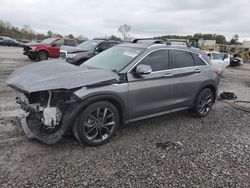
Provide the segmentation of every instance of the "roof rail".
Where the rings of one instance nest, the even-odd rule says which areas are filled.
[[[91,40],[109,40],[106,38],[94,38]]]
[[[134,43],[138,43],[138,41],[149,41],[154,44],[164,44],[165,43],[167,45],[171,45],[171,42],[168,40],[164,38],[138,38],[136,39],[135,39],[131,42]]]

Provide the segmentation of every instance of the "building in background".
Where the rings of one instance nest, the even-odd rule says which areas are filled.
[[[242,46],[244,48],[250,48],[250,41],[243,41]]]

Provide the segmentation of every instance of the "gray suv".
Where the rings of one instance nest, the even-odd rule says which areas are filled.
[[[10,75],[7,81],[8,85],[24,94],[23,98],[18,97],[17,101],[21,106],[22,109],[28,112],[28,116],[21,121],[23,129],[28,137],[37,139],[45,143],[51,144],[60,140],[64,134],[72,132],[79,141],[91,145],[100,145],[105,143],[113,136],[120,125],[177,111],[187,109],[191,109],[197,116],[202,117],[206,116],[209,112],[216,98],[217,88],[219,78],[216,72],[212,70],[209,60],[206,54],[199,50],[187,47],[183,47],[171,45],[169,41],[159,40],[144,43],[137,40],[136,43],[124,44],[120,44],[105,51],[90,59],[80,66],[75,66],[60,60],[50,60],[33,64],[20,68]]]

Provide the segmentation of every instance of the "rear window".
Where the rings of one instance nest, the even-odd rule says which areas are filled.
[[[198,66],[202,66],[207,64],[200,58],[198,54],[192,54],[195,61],[195,64]]]
[[[179,68],[188,67],[195,66],[195,63],[193,58],[190,52],[178,50],[172,50],[173,60],[174,58],[174,63],[173,67],[175,68]]]

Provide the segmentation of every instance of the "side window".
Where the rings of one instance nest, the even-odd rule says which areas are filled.
[[[64,42],[64,45],[70,46],[74,46],[75,44],[74,40],[67,40],[67,38]]]
[[[109,43],[104,43],[100,45],[99,50],[101,52],[108,49],[109,48],[113,46],[113,44]]]
[[[172,51],[174,62],[173,68],[181,68],[186,67],[195,66],[195,63],[193,58],[190,52],[178,50],[172,50]]]
[[[55,41],[56,46],[59,47],[63,45],[64,44],[64,40],[62,39],[58,39],[60,40]]]
[[[147,65],[151,66],[152,70],[152,71],[156,71],[165,70],[170,68],[169,57],[169,50],[156,50],[145,57],[140,63],[141,64]]]
[[[195,64],[198,66],[202,66],[207,64],[200,58],[198,54],[192,54],[195,61]]]

